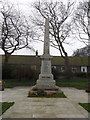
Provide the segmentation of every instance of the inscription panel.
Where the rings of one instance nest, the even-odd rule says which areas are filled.
[[[48,61],[44,61],[43,71],[46,73],[50,73],[50,65]]]

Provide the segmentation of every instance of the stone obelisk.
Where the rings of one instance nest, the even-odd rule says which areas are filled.
[[[50,47],[49,32],[49,18],[46,18],[45,22],[45,26],[44,41],[44,51],[42,56],[41,57],[41,72],[39,76],[39,80],[38,78],[36,85],[38,89],[54,90],[57,90],[58,89],[56,85],[55,84],[55,80],[53,80],[53,74],[51,72],[51,61],[52,57],[50,55]]]

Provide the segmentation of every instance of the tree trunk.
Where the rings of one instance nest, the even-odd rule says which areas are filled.
[[[65,71],[67,78],[71,79],[72,77],[72,73],[69,61],[68,56],[66,56],[64,57],[65,63]]]
[[[62,44],[62,42],[60,42],[59,50],[60,50],[60,46],[64,54],[64,57],[62,53],[61,56],[64,58],[65,62],[65,73],[68,79],[69,77],[69,79],[72,78],[72,74],[71,67],[70,67],[68,55],[64,48]],[[59,42],[60,40],[60,39],[58,36]],[[57,35],[59,36],[59,34]],[[61,53],[61,52],[60,51],[60,53]]]
[[[4,63],[7,64],[8,64],[9,56],[10,58],[11,54],[7,52],[5,52],[5,58]]]
[[[8,79],[11,74],[10,71],[10,67],[8,65],[8,61],[11,54],[5,51],[3,52],[5,52],[5,56],[2,68],[2,79]]]

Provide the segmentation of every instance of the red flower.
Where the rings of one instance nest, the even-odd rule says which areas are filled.
[[[54,94],[54,92],[49,92],[48,91],[47,96],[53,96]]]
[[[43,93],[45,91],[43,89],[39,92]]]
[[[36,92],[32,91],[31,93],[30,91],[30,96],[38,94]]]
[[[32,92],[30,92],[30,96],[32,96]]]
[[[36,95],[36,92],[33,92],[34,95]]]

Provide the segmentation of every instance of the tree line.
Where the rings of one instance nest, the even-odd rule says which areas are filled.
[[[0,23],[0,31],[1,35],[0,40],[0,48],[4,51],[5,57],[5,64],[9,63],[8,62],[9,57],[16,51],[25,48],[27,48],[31,50],[35,51],[35,48],[33,48],[32,43],[33,41],[37,41],[38,40],[43,42],[43,40],[41,40],[41,38],[44,32],[45,20],[45,18],[49,17],[49,22],[50,30],[49,28],[50,38],[50,45],[55,48],[59,50],[60,54],[63,58],[65,61],[65,68],[67,75],[71,75],[71,71],[69,63],[68,54],[68,53],[66,50],[64,45],[67,44],[71,44],[68,42],[68,38],[70,38],[72,34],[75,35],[75,38],[82,42],[87,46],[90,44],[90,0],[87,0],[80,2],[79,3],[75,9],[75,2],[73,2],[67,1],[67,4],[61,1],[56,1],[52,2],[42,1],[33,2],[32,5],[33,11],[30,12],[29,18],[28,18],[13,4],[1,0],[0,3],[0,16],[1,14]]]

